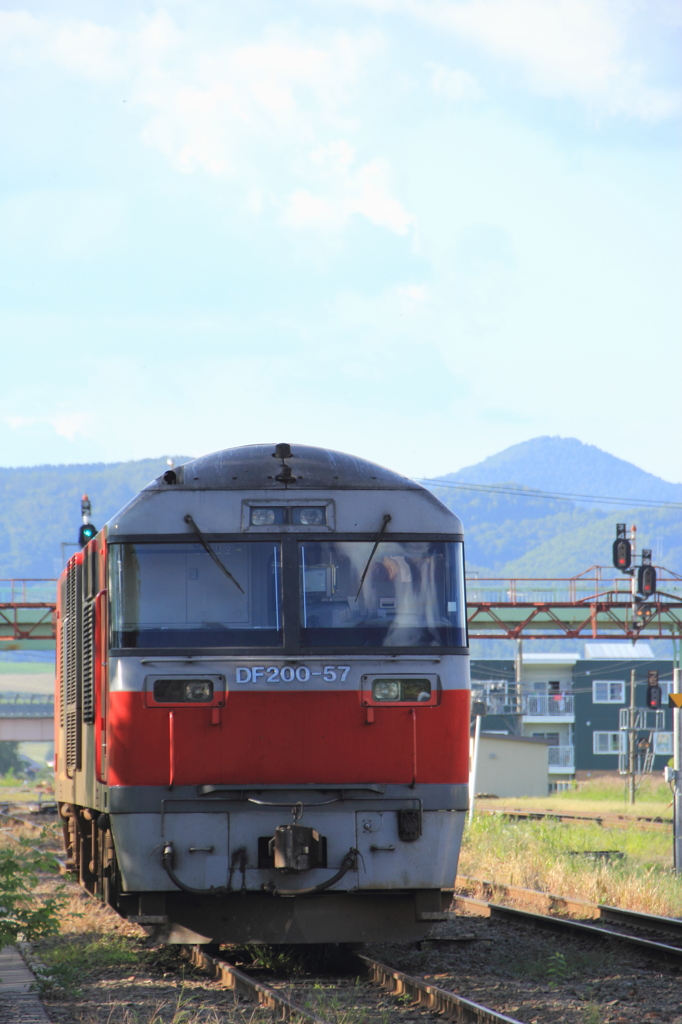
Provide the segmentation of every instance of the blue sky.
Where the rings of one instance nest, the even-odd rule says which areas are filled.
[[[668,0],[232,0],[152,3],[104,0],[10,3],[0,0],[0,333],[0,465],[126,459],[173,452],[191,454],[260,441],[299,441],[354,452],[415,476],[449,472],[541,433],[578,437],[673,481],[682,480],[680,433],[680,159],[682,6]]]

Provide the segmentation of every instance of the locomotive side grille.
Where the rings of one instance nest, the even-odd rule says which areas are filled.
[[[81,741],[80,728],[81,702],[81,661],[80,657],[81,645],[80,641],[82,617],[81,590],[81,568],[73,562],[67,571],[66,595],[65,648],[64,652],[65,684],[66,766],[69,773],[80,768]]]
[[[82,695],[83,723],[94,723],[94,664],[95,642],[95,601],[90,601],[85,606],[83,612],[82,653]]]
[[[66,719],[66,698],[65,689],[66,667],[67,633],[67,629],[68,621],[66,617],[65,592],[65,586],[60,582],[62,609],[62,613],[61,622],[59,628],[59,655],[57,667],[57,690],[59,705],[57,711],[59,715],[60,728],[64,730]]]

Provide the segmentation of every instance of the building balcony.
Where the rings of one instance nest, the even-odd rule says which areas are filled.
[[[574,745],[561,745],[559,746],[548,746],[548,767],[549,773],[566,773],[575,771],[574,756]]]
[[[522,713],[525,720],[531,720],[536,723],[561,720],[568,723],[575,722],[574,711],[574,698],[572,694],[558,693],[556,694],[530,695],[526,694],[522,695]]]

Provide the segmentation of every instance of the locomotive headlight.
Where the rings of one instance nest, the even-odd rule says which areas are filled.
[[[432,701],[432,688],[430,680],[426,678],[400,678],[398,679],[374,679],[372,683],[372,696],[375,701],[383,701],[412,703]]]
[[[400,700],[400,690],[401,688],[399,680],[374,680],[372,690],[373,699],[379,701],[395,701]]]
[[[267,526],[275,524],[276,517],[274,508],[251,508],[251,524],[255,526]]]
[[[155,679],[153,685],[153,698],[156,703],[180,704],[185,703],[209,703],[213,700],[214,690],[213,680],[207,679],[190,679],[176,678]]]
[[[185,682],[185,689],[184,700],[187,702],[207,702],[212,700],[213,694],[213,683],[209,681]]]
[[[293,523],[299,522],[302,525],[324,525],[326,521],[326,508],[317,506],[319,507],[310,507],[297,509],[293,509]]]

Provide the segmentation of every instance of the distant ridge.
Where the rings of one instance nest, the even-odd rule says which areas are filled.
[[[511,481],[524,486],[550,492],[574,493],[660,501],[682,502],[682,484],[666,481],[598,448],[575,439],[555,436],[544,436],[514,445],[478,463],[455,472],[440,475],[439,479],[479,484],[497,484]]]

